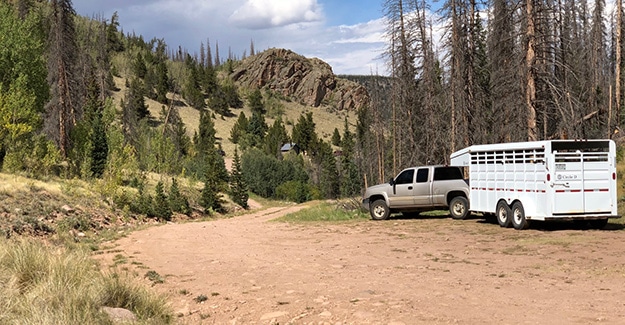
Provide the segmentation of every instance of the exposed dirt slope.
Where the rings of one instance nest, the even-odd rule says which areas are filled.
[[[168,294],[182,324],[521,324],[625,324],[625,252],[622,248],[625,233],[621,230],[606,231],[563,229],[515,231],[477,220],[456,221],[446,218],[398,219],[381,222],[361,221],[343,224],[289,225],[268,220],[299,210],[302,205],[257,211],[243,216],[209,222],[164,225],[137,232],[115,243],[116,248],[101,256],[108,265],[115,254],[128,255],[132,263],[122,267],[133,267],[141,275],[152,269],[164,277],[164,283],[154,285],[156,289]],[[193,299],[202,295],[208,299],[200,304]]]

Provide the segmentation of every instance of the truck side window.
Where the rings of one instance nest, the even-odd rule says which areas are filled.
[[[413,183],[414,177],[414,169],[410,169],[404,171],[397,176],[395,180],[395,184],[409,184]]]
[[[429,169],[425,168],[421,168],[423,169],[419,169],[417,173],[417,178],[416,182],[419,183],[424,183],[428,181]]]
[[[436,167],[434,173],[434,181],[450,180],[463,179],[463,176],[461,171],[460,168],[454,167]]]

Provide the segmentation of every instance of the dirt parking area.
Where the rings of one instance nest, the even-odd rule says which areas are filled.
[[[299,210],[303,205],[257,210],[243,216],[213,221],[163,225],[136,232],[113,243],[107,253],[99,256],[106,268],[122,254],[128,263],[117,265],[142,275],[154,270],[165,281],[153,284],[155,289],[167,295],[179,324],[519,324],[625,324],[625,255],[623,241],[625,233],[622,229],[602,230],[581,230],[569,225],[520,231],[500,228],[497,224],[479,219],[458,221],[443,217],[396,219],[378,222],[363,220],[345,223],[286,224],[269,220]]]

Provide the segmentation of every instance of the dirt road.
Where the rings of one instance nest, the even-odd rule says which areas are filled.
[[[169,296],[179,323],[186,324],[529,324],[625,324],[625,253],[623,249],[625,230],[580,230],[565,226],[555,230],[534,229],[516,231],[477,219],[460,221],[442,218],[393,219],[381,222],[364,220],[341,224],[288,224],[268,221],[303,207],[292,206],[256,211],[246,215],[215,221],[164,225],[137,232],[114,243],[116,247],[101,257],[109,260],[120,253],[129,259],[123,267],[132,268],[141,275],[151,269],[161,275],[165,282],[153,286]]]

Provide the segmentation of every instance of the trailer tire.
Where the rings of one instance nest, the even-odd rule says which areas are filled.
[[[468,216],[469,212],[469,202],[465,197],[461,196],[456,196],[450,201],[449,208],[450,214],[453,219],[460,220],[464,219]]]
[[[383,199],[378,199],[371,204],[370,209],[370,214],[372,219],[375,220],[385,220],[389,217],[390,213],[390,209],[389,208]]]
[[[496,207],[496,214],[497,220],[500,226],[506,228],[512,227],[511,226],[511,210],[507,203],[505,201],[501,200],[502,201],[499,201]]]
[[[512,226],[517,230],[523,230],[528,228],[529,226],[529,221],[526,219],[523,205],[519,200],[512,205],[511,214],[511,218]]]

